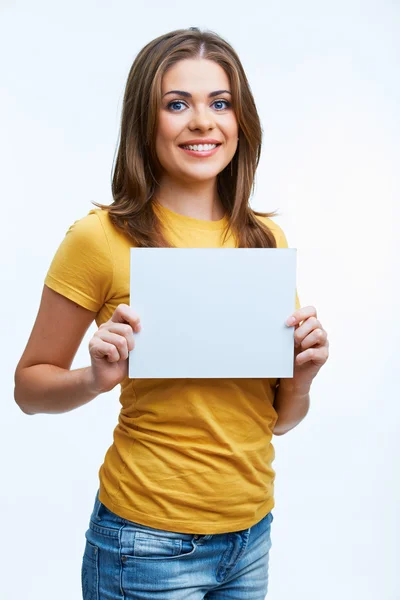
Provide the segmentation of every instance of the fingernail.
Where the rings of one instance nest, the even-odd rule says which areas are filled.
[[[286,325],[289,326],[293,325],[294,324],[296,320],[295,317],[292,316],[290,317],[286,320]]]

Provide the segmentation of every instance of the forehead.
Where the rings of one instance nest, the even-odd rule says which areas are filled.
[[[222,89],[230,89],[229,78],[224,70],[220,65],[213,61],[205,59],[184,59],[173,65],[164,75],[162,79],[162,94],[174,89],[191,92],[204,90],[206,92]]]

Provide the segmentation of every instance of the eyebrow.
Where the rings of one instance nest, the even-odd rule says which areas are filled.
[[[178,95],[189,98],[192,98],[192,96],[189,92],[178,90],[172,90],[163,95],[163,97],[172,94]],[[223,93],[227,93],[232,95],[230,91],[228,90],[219,90],[211,92],[208,95],[209,98],[214,97]]]

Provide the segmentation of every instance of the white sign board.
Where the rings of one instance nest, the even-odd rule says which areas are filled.
[[[130,306],[140,315],[142,330],[135,335],[135,348],[129,353],[129,378],[293,378],[294,342],[294,328],[285,326],[286,318],[295,311],[296,277],[296,248],[131,248],[130,281]]]

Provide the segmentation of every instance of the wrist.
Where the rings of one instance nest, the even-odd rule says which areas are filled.
[[[279,381],[279,388],[283,391],[289,392],[298,395],[306,395],[310,392],[311,384],[313,382],[303,383],[297,383],[294,378],[281,378]]]
[[[84,368],[83,373],[83,380],[86,390],[87,394],[93,398],[100,394],[106,390],[99,389],[95,381],[92,365],[88,367]]]

